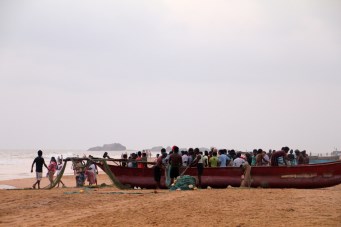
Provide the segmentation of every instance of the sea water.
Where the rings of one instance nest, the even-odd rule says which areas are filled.
[[[0,181],[12,179],[31,178],[35,178],[35,165],[33,169],[33,173],[31,173],[31,168],[33,160],[37,157],[37,150],[23,150],[0,150]],[[42,150],[46,165],[48,165],[50,161],[51,157],[57,158],[62,156],[63,158],[72,157],[81,157],[91,155],[94,157],[103,157],[104,151],[96,151],[74,150]],[[127,150],[125,151],[107,151],[108,155],[112,158],[120,158],[123,153],[129,154],[137,151],[133,150]],[[67,175],[74,175],[71,162],[68,162],[64,174]],[[152,152],[152,156],[155,157],[158,152]],[[43,171],[44,176],[47,172],[44,166]]]

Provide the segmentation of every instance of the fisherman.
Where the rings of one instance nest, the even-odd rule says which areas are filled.
[[[288,151],[289,153],[289,148],[287,147],[281,147],[283,148],[279,151],[273,152],[272,156],[271,157],[271,166],[280,166],[287,165],[287,161],[286,160]]]
[[[38,189],[40,189],[40,182],[42,178],[43,168],[42,169],[43,165],[48,169],[48,167],[45,163],[44,158],[42,156],[43,153],[40,149],[38,152],[38,157],[35,158],[32,164],[31,171],[32,173],[33,171],[34,164],[36,164],[36,181],[31,188],[36,189],[36,185],[38,185]]]
[[[176,146],[173,146],[172,151],[173,152],[170,156],[169,158],[169,162],[171,167],[170,172],[171,183],[173,183],[175,178],[177,178],[180,174],[179,170],[182,165],[182,159],[181,155],[178,154],[179,150],[180,149]]]

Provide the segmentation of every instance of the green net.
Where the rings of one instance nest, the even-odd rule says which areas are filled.
[[[193,177],[188,175],[184,175],[184,176],[179,177],[176,181],[170,188],[172,191],[180,189],[181,190],[191,190],[195,187],[196,183],[196,179]]]
[[[104,159],[103,164],[103,166],[106,173],[109,177],[112,182],[117,188],[122,189],[128,189],[131,187],[127,185],[124,185],[118,180],[114,174],[110,169],[106,161]]]
[[[60,181],[64,173],[66,167],[67,161],[65,161],[63,166],[59,174],[54,180],[51,185],[50,183],[48,186],[44,187],[44,189],[51,189],[55,187]]]

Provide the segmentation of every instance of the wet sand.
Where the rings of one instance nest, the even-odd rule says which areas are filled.
[[[241,189],[237,188],[188,191],[148,190],[120,190],[114,187],[87,189],[72,188],[76,185],[73,176],[64,176],[63,180],[69,188],[58,188],[50,190],[0,190],[0,226],[126,226],[236,226],[341,226],[341,185],[324,189]],[[21,180],[1,181],[0,185],[10,185],[21,188],[29,188],[34,183],[34,179],[19,179]],[[104,175],[99,175],[98,183],[110,184],[110,180]],[[46,186],[48,182],[47,178],[43,178],[42,186]]]

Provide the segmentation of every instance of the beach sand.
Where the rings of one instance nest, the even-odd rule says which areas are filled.
[[[300,189],[241,189],[237,188],[188,191],[148,190],[120,190],[114,187],[86,189],[82,193],[79,188],[73,188],[75,184],[73,176],[64,176],[63,180],[69,188],[58,188],[50,190],[0,190],[0,226],[118,226],[248,226],[341,226],[341,185],[329,188],[304,190]],[[32,186],[34,179],[22,179],[18,180],[1,181],[0,185],[10,185],[20,188],[28,188]],[[104,175],[99,175],[98,183],[110,184],[110,180]],[[48,180],[44,177],[42,185],[46,187]]]

